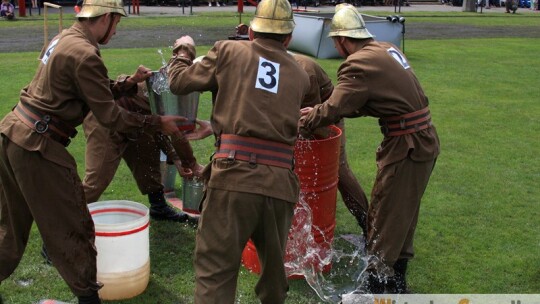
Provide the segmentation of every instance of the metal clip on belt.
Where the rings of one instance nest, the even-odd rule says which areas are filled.
[[[428,107],[421,110],[406,114],[397,116],[379,118],[379,124],[381,127],[381,131],[385,136],[390,137],[399,136],[407,134],[415,133],[422,130],[426,129],[432,126],[431,117],[430,112]]]
[[[261,164],[291,169],[293,165],[294,147],[286,144],[271,141],[248,137],[244,137],[230,134],[222,134],[219,140],[220,142],[217,152],[214,155],[214,159],[226,159],[229,161],[240,160],[248,162],[252,168],[258,164]]]
[[[36,132],[52,139],[60,143],[66,147],[70,144],[71,140],[70,138],[74,138],[77,134],[77,130],[51,115],[43,113],[38,109],[28,105],[19,102],[13,110],[14,114],[26,125]]]

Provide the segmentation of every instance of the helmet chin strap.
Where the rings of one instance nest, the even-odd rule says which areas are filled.
[[[110,34],[111,30],[113,26],[114,16],[115,15],[111,13],[109,16],[110,16],[109,23],[107,31],[103,37],[98,41],[99,44],[103,44],[105,43],[107,39]]]

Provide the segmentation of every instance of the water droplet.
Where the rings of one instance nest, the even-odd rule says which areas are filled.
[[[29,286],[33,283],[33,279],[21,279],[16,281],[17,285],[24,287],[28,287]]]

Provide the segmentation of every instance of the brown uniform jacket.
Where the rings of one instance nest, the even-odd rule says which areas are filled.
[[[232,134],[272,141],[294,146],[297,136],[297,124],[300,106],[310,86],[308,76],[295,61],[282,44],[274,40],[258,38],[253,41],[218,41],[200,63],[189,66],[189,61],[180,57],[172,60],[169,69],[170,90],[175,94],[186,94],[193,91],[212,91],[215,97],[211,121],[215,135]],[[259,164],[252,169],[247,162],[238,161],[227,165],[224,160],[214,160],[208,186],[225,190],[254,193],[294,202],[298,201],[299,189],[298,179],[293,170]]]
[[[80,22],[76,22],[74,25],[57,36],[42,53],[41,62],[31,83],[21,91],[20,101],[40,110],[45,113],[55,116],[68,125],[75,127],[81,124],[88,111],[92,111],[102,125],[118,131],[136,131],[144,127],[154,131],[159,127],[160,121],[158,116],[146,116],[131,113],[122,109],[115,104],[111,88],[112,82],[108,77],[106,68],[101,57],[97,42]],[[63,145],[35,132],[22,122],[11,112],[0,122],[0,132],[10,138],[10,140],[29,151],[40,151],[44,158],[66,167],[75,167],[75,161]],[[123,83],[117,83],[112,90],[123,90]]]
[[[307,73],[309,77],[310,81],[310,90],[306,96],[305,101],[301,106],[304,107],[312,107],[323,102],[330,96],[333,90],[333,85],[330,78],[328,76],[318,65],[314,60],[307,56],[299,54],[292,54],[297,62]]]
[[[311,131],[319,126],[335,123],[342,117],[370,116],[379,118],[400,115],[417,111],[428,106],[428,100],[418,80],[404,55],[393,44],[368,39],[360,50],[350,55],[340,66],[338,72],[338,81],[331,96],[325,103],[315,106],[313,111],[304,119],[303,128]],[[410,156],[414,161],[423,161],[432,160],[439,155],[439,141],[434,125],[432,127],[415,133],[393,137],[385,137],[379,147],[377,153],[377,163],[380,168]]]

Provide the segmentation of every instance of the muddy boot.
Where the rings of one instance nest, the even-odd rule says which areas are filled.
[[[45,261],[48,265],[52,265],[52,262],[49,256],[46,248],[44,244],[42,244],[41,253],[42,257],[46,260]]]
[[[177,211],[172,207],[168,205],[165,199],[163,190],[158,192],[148,194],[150,205],[150,217],[155,220],[164,220],[178,222],[185,222],[189,219],[188,215],[180,211]]]
[[[78,304],[100,304],[102,303],[100,299],[97,291],[95,291],[95,293],[89,296],[78,296]]]
[[[361,293],[368,294],[383,294],[385,290],[385,285],[383,281],[381,281],[376,273],[368,269],[361,285],[358,289],[357,291]]]
[[[398,259],[394,265],[393,267],[394,269],[395,288],[395,292],[393,293],[400,294],[404,294],[409,293],[407,288],[406,277],[406,273],[408,261],[407,259]]]
[[[408,260],[406,259],[398,259],[393,267],[394,271],[394,276],[388,279],[386,286],[386,292],[392,294],[404,294],[409,293],[406,282],[406,271]]]

